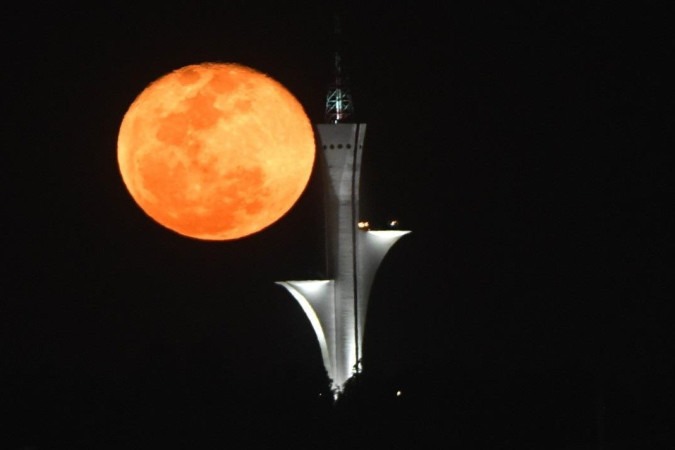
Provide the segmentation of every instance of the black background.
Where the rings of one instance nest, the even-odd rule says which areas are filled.
[[[672,16],[656,3],[621,8],[614,2],[523,2],[463,5],[440,2],[341,2],[345,52],[358,120],[368,124],[363,169],[364,218],[377,228],[393,217],[413,233],[400,241],[384,261],[374,285],[364,345],[364,373],[337,404],[332,406],[318,346],[300,307],[273,281],[322,277],[321,195],[316,174],[294,210],[270,228],[241,240],[216,243],[183,238],[148,219],[127,193],[116,166],[116,135],[125,110],[148,83],[179,66],[207,61],[239,62],[271,75],[297,96],[313,122],[321,122],[331,62],[332,4],[320,1],[299,5],[241,1],[95,6],[15,4],[3,12],[3,206],[2,235],[3,277],[0,289],[0,405],[7,420],[0,429],[2,448],[185,448],[227,446],[238,448],[542,448],[672,448],[675,389],[673,313],[673,132],[672,81],[664,70],[673,60]]]

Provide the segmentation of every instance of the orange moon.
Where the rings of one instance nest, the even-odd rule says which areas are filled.
[[[180,68],[151,83],[133,102],[124,116],[119,130],[117,150],[118,162],[123,181],[131,195],[144,212],[160,224],[182,235],[203,240],[232,240],[258,232],[280,219],[297,201],[309,181],[315,157],[315,142],[311,124],[303,108],[296,98],[278,82],[263,74],[245,66],[227,63],[205,63]]]

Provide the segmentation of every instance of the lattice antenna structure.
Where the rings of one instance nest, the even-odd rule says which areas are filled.
[[[325,116],[325,122],[335,124],[349,122],[354,112],[352,97],[347,77],[344,70],[341,52],[342,34],[339,17],[336,13],[334,19],[334,34],[335,44],[333,55],[333,68],[332,79],[329,85],[326,97]]]

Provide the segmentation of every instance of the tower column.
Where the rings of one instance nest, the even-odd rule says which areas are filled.
[[[357,243],[359,202],[359,186],[362,151],[366,128],[366,124],[318,124],[317,129],[319,137],[324,191],[326,230],[326,267],[328,276],[334,280],[335,316],[338,347],[335,383],[342,384],[357,370],[361,351],[358,326],[358,283],[357,269],[358,261],[356,247]]]

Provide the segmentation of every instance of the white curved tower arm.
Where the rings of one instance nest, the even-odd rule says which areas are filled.
[[[378,269],[387,253],[400,238],[411,232],[407,230],[369,230],[357,233],[357,242],[357,307],[358,339],[357,343],[359,350],[359,354],[362,347],[366,318],[371,290]]]
[[[275,283],[282,286],[291,294],[301,307],[308,318],[316,335],[319,344],[324,365],[329,376],[338,387],[346,380],[340,380],[340,376],[336,372],[336,352],[335,327],[334,284],[334,280],[309,280],[305,281],[284,281]]]

